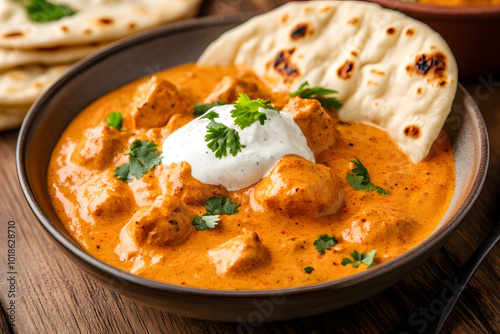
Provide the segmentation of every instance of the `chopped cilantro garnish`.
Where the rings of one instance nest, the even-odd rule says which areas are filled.
[[[118,130],[121,130],[122,124],[122,116],[121,112],[113,112],[108,116],[107,120],[108,122],[107,126],[110,127],[112,127]]]
[[[214,111],[211,111],[207,113],[200,118],[205,118],[211,120],[209,121],[213,121],[216,120],[214,119],[219,117],[219,114],[218,113]]]
[[[382,194],[390,194],[390,192],[378,186],[377,186],[370,182],[370,178],[368,174],[367,170],[361,162],[357,159],[352,161],[356,167],[352,169],[352,173],[347,172],[347,181],[353,188],[357,190],[361,190],[372,191],[377,190],[377,193]]]
[[[267,109],[271,109],[279,112],[279,110],[272,107],[270,100],[265,101],[259,98],[252,100],[245,94],[240,94],[234,106],[234,108],[231,112],[231,115],[234,119],[234,124],[238,126],[242,129],[246,128],[256,121],[258,121],[262,126],[267,118],[266,113],[259,111],[260,108]]]
[[[236,130],[228,127],[221,123],[211,121],[207,126],[208,132],[204,140],[208,142],[207,146],[214,152],[216,157],[220,159],[227,154],[227,150],[229,149],[230,154],[235,157],[238,152],[241,152],[241,149],[245,147],[245,145],[241,145],[240,140],[239,134]]]
[[[221,123],[216,122],[215,119],[219,117],[218,113],[214,111],[210,111],[203,116],[211,121],[206,127],[207,133],[204,140],[209,143],[206,145],[214,152],[216,157],[220,159],[227,154],[228,149],[232,156],[236,156],[245,146],[240,143],[240,139],[238,131],[227,126]],[[234,120],[234,124],[243,129],[249,126],[257,120],[262,126],[267,117],[264,112],[259,111],[259,108],[272,109],[278,112],[280,111],[271,106],[271,101],[265,101],[261,99],[252,100],[245,94],[240,94],[231,112],[231,116]]]
[[[195,116],[199,116],[204,114],[213,107],[216,106],[225,105],[229,103],[227,102],[226,102],[218,100],[211,104],[195,104],[193,108],[193,113]]]
[[[305,267],[304,269],[306,273],[310,274],[315,269],[311,267]]]
[[[336,239],[333,235],[331,238],[328,234],[324,234],[324,235],[319,236],[317,240],[314,241],[314,245],[316,246],[316,250],[322,254],[325,254],[325,250],[336,245]]]
[[[315,99],[319,101],[324,108],[332,108],[336,110],[340,109],[342,107],[342,103],[338,99],[334,97],[325,97],[326,95],[339,93],[337,91],[319,87],[310,88],[306,88],[309,84],[306,80],[299,88],[296,92],[290,94],[290,97],[300,96],[301,98],[308,99]]]
[[[227,196],[214,196],[205,202],[205,207],[208,213],[214,215],[225,214],[229,214],[229,215],[238,213],[238,204],[234,202],[231,202],[231,198]]]
[[[358,268],[362,263],[368,266],[366,267],[369,268],[373,266],[374,258],[376,254],[377,250],[373,250],[365,254],[357,252],[355,249],[351,255],[351,257],[354,259],[352,260],[348,258],[344,258],[341,263],[344,267],[348,264],[352,265],[354,268]]]
[[[62,5],[54,4],[48,1],[44,0],[30,0],[29,4],[26,7],[26,11],[29,19],[34,22],[41,23],[46,22],[55,21],[67,16],[73,16],[76,12],[72,8],[66,5]]]
[[[194,217],[192,222],[195,227],[197,231],[202,231],[210,229],[214,229],[220,220],[219,215],[230,215],[238,213],[238,207],[237,203],[231,201],[230,197],[226,196],[214,196],[205,202],[205,207],[207,212],[200,216],[198,215]]]
[[[207,213],[206,213],[201,216],[198,215],[194,217],[192,223],[195,227],[197,231],[202,231],[210,229],[214,229],[220,220],[219,215],[211,215]]]
[[[117,167],[115,170],[114,176],[123,181],[129,182],[133,181],[133,177],[139,179],[150,170],[154,169],[161,162],[162,156],[161,157],[162,152],[155,149],[158,145],[153,142],[135,140],[131,145],[129,150],[124,153],[129,156],[129,162]]]

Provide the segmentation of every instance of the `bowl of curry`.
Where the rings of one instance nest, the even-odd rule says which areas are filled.
[[[193,64],[209,43],[227,30],[245,21],[249,16],[204,18],[164,27],[119,43],[76,65],[36,102],[22,126],[17,149],[18,177],[28,203],[44,229],[69,257],[94,278],[125,296],[176,314],[205,319],[231,321],[247,318],[258,313],[264,322],[312,315],[346,306],[383,290],[409,273],[431,256],[452,235],[478,196],[486,175],[489,153],[486,129],[479,111],[468,93],[460,85],[444,129],[432,147],[429,157],[419,164],[411,164],[385,132],[368,124],[340,121],[332,111],[326,113],[318,101],[271,92],[248,68],[198,66]],[[275,101],[273,106],[289,113],[301,129],[317,163],[313,163],[295,154],[285,155],[262,180],[238,190],[203,183],[192,177],[192,166],[186,163],[161,164],[162,143],[176,130],[194,119],[192,114],[179,115],[174,109],[189,105],[236,99],[242,86],[251,99],[262,97]],[[172,117],[151,117],[156,111],[155,92],[173,91]],[[364,169],[376,191],[357,191],[346,181],[346,174],[360,176]],[[141,106],[131,113],[125,111],[131,102]],[[334,149],[323,149],[327,142],[335,142]],[[122,116],[119,121],[110,114],[119,110]]]

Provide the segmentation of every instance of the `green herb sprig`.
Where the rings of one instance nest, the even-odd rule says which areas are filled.
[[[218,100],[211,104],[195,104],[193,108],[193,113],[195,116],[199,116],[204,114],[209,110],[215,106],[225,105],[229,103],[227,102],[226,102]]]
[[[301,98],[308,99],[315,99],[319,101],[324,108],[337,110],[341,108],[342,104],[337,98],[333,97],[326,97],[326,95],[335,94],[339,93],[337,91],[324,88],[320,87],[306,88],[310,85],[306,80],[299,88],[296,92],[290,94],[290,97],[300,96]]]
[[[238,98],[235,103],[234,108],[231,112],[231,115],[234,119],[234,124],[240,127],[242,130],[257,121],[262,125],[264,125],[264,121],[268,119],[265,113],[259,111],[260,108],[265,109],[271,109],[277,111],[279,114],[279,110],[271,106],[271,101],[269,100],[265,101],[259,98],[252,100],[245,94],[240,94]]]
[[[241,144],[238,131],[214,120],[220,116],[216,111],[210,111],[201,117],[206,118],[211,121],[206,127],[208,132],[205,136],[205,141],[208,142],[207,147],[211,149],[219,159],[227,155],[227,150],[232,156],[236,156],[246,146]],[[271,106],[271,101],[265,101],[261,99],[252,100],[245,94],[240,94],[231,111],[231,116],[234,120],[234,124],[243,129],[258,121],[262,126],[267,118],[266,114],[260,111],[259,108],[272,109],[278,112],[280,111]]]
[[[29,19],[34,22],[41,23],[55,21],[67,16],[72,16],[77,12],[70,7],[65,5],[54,4],[48,1],[44,0],[30,0],[26,7],[26,12]]]
[[[129,162],[117,167],[114,172],[114,176],[118,179],[124,181],[129,182],[133,181],[134,177],[137,179],[141,179],[144,174],[153,169],[160,164],[162,157],[162,152],[155,149],[158,145],[153,142],[136,140],[131,144],[130,149],[124,153],[129,156]]]
[[[108,127],[112,127],[120,131],[121,131],[122,125],[122,113],[120,112],[113,112],[108,116],[107,120],[108,124],[107,125]]]
[[[192,223],[198,231],[202,231],[210,229],[214,229],[220,220],[219,215],[230,215],[238,213],[238,207],[237,203],[231,201],[230,197],[226,196],[214,196],[205,202],[205,207],[207,212],[200,216],[198,215],[194,217]]]
[[[372,267],[374,264],[374,258],[376,254],[377,250],[373,250],[367,253],[360,253],[355,250],[351,254],[352,260],[348,258],[344,258],[341,263],[344,266],[348,265],[348,264],[353,266],[354,268],[358,268],[360,264],[365,264],[368,268]]]
[[[347,176],[346,177],[348,182],[354,189],[359,190],[373,191],[376,190],[378,194],[391,194],[389,191],[377,186],[370,182],[370,178],[367,170],[364,165],[357,159],[352,161],[356,167],[351,170],[352,173],[347,172]]]
[[[336,238],[333,236],[329,236],[328,234],[324,234],[324,235],[319,236],[317,240],[315,240],[313,244],[316,246],[316,250],[322,254],[325,254],[325,250],[332,247],[336,245]]]

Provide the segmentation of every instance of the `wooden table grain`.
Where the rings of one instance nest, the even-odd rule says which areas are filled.
[[[267,323],[257,326],[197,320],[174,315],[143,305],[120,296],[84,273],[63,254],[44,233],[27,205],[18,184],[15,165],[15,150],[18,130],[0,132],[0,298],[2,309],[0,316],[0,333],[256,333],[386,333],[415,311],[419,312],[418,307],[427,303],[455,274],[500,218],[500,75],[486,74],[473,78],[461,79],[462,83],[477,102],[485,119],[491,140],[491,159],[486,183],[477,202],[452,238],[425,264],[395,285],[372,297],[343,309],[312,317],[282,322]],[[481,266],[458,302],[443,329],[443,333],[500,333],[500,248],[496,247]],[[285,1],[205,0],[201,15],[228,15],[236,13],[269,10]],[[15,257],[8,258],[8,247],[10,238],[15,240]]]

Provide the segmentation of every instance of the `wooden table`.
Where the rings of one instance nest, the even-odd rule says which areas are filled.
[[[2,311],[0,318],[0,332],[39,333],[236,333],[239,324],[195,320],[166,313],[134,302],[118,295],[85,274],[58,250],[44,233],[26,203],[17,181],[15,161],[15,150],[18,131],[14,130],[0,133],[0,269],[2,274],[0,284]],[[500,218],[500,75],[487,74],[480,77],[460,80],[477,102],[486,121],[491,141],[491,160],[488,176],[482,193],[474,207],[453,237],[431,259],[410,275],[392,287],[379,294],[349,307],[325,314],[303,319],[265,324],[252,330],[256,333],[387,333],[422,305],[426,304],[444,285],[444,279],[451,279]],[[500,265],[500,248],[496,247],[480,268],[461,297],[444,327],[443,333],[500,333]],[[227,15],[240,12],[269,10],[284,1],[244,0],[217,0],[205,2],[202,10],[203,14]],[[9,221],[15,221],[16,239],[16,295],[14,299],[9,297],[7,242]],[[15,326],[10,326],[7,321],[10,300],[15,300],[16,312]]]

